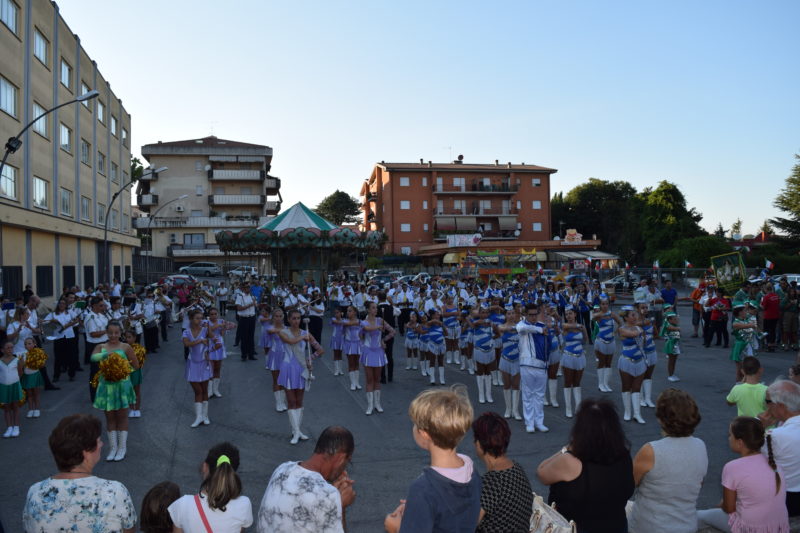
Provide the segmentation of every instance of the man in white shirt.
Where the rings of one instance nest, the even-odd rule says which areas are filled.
[[[105,311],[105,303],[101,297],[95,296],[90,299],[89,304],[90,308],[87,312],[84,318],[85,342],[84,364],[90,365],[89,380],[99,371],[99,363],[91,362],[90,358],[96,346],[103,343],[107,342],[108,338],[106,333],[108,321]],[[90,384],[90,394],[91,402],[94,402],[96,390]]]
[[[308,300],[306,297],[299,293],[297,286],[293,286],[290,293],[286,298],[284,302],[284,309],[287,316],[288,317],[289,312],[293,310],[298,310],[303,316],[307,315],[307,308]]]
[[[121,297],[121,293],[122,289],[121,284],[120,284],[118,279],[114,278],[113,280],[111,292],[111,296],[114,297]]]
[[[790,380],[778,380],[768,387],[766,395],[767,411],[759,417],[767,423],[771,423],[777,420],[783,423],[771,431],[771,441],[772,455],[776,463],[783,473],[786,485],[786,504],[790,516],[800,516],[800,385]],[[761,452],[769,458],[769,450],[766,442]]]
[[[405,326],[408,321],[413,305],[414,297],[414,293],[409,289],[408,284],[404,282],[391,296],[390,300],[392,304],[400,309],[399,326],[401,336],[405,334]]]
[[[430,298],[427,299],[424,304],[424,311],[427,315],[431,309],[437,309],[441,312],[444,307],[443,301],[438,297],[439,295],[438,291],[432,290],[430,294]]]
[[[549,352],[547,342],[546,327],[543,321],[544,317],[543,306],[539,308],[536,304],[528,303],[525,308],[525,318],[517,324],[516,328],[519,335],[519,353],[523,415],[527,432],[531,434],[535,431],[546,432],[550,430],[544,424],[544,398],[547,381],[547,372],[549,361]],[[516,401],[511,399],[515,406]]]
[[[290,461],[279,465],[272,474],[262,500],[258,516],[257,533],[344,533],[346,526],[345,509],[356,500],[352,481],[345,470],[354,451],[354,440],[350,431],[341,426],[331,426],[324,430],[317,441],[313,455],[305,461],[299,462]]]
[[[321,339],[323,326],[324,306],[324,301],[320,293],[319,289],[315,288],[310,296],[310,302],[306,308],[308,312],[309,319],[309,330],[312,336],[316,339]]]
[[[241,286],[241,290],[236,294],[235,303],[237,312],[238,322],[237,330],[240,343],[241,355],[242,361],[251,360],[256,360],[255,351],[254,335],[256,318],[256,305],[254,297],[250,293],[249,283],[245,281]]]

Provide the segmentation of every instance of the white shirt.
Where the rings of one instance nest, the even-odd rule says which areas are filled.
[[[54,312],[48,314],[44,321],[48,322],[54,320],[61,326],[54,333],[51,338],[53,340],[63,339],[65,338],[70,339],[75,337],[74,331],[73,327],[65,328],[63,327],[65,326],[74,319],[73,313],[68,310],[58,314]],[[63,328],[63,331],[59,330]]]
[[[516,329],[519,334],[519,360],[521,366],[531,366],[537,368],[547,368],[547,363],[536,358],[536,349],[533,340],[533,334],[543,334],[545,330],[541,325],[532,324],[523,319],[516,325]]]
[[[11,385],[20,381],[18,370],[18,366],[20,363],[20,359],[14,356],[8,364],[0,361],[0,384],[5,385]]]
[[[318,473],[304,468],[297,462],[286,462],[277,467],[271,477],[263,497],[258,515],[257,533],[343,533],[341,498],[337,489],[330,484]]]
[[[235,306],[246,306],[252,303],[253,304],[255,303],[252,295],[243,293],[242,291],[238,291],[235,297]],[[246,309],[241,311],[237,309],[237,315],[243,317],[248,317],[255,316],[255,306],[251,306]]]
[[[284,304],[286,308],[293,308],[298,310],[305,315],[306,309],[303,307],[308,301],[303,295],[298,293],[297,295],[289,294],[285,299]]]
[[[111,296],[113,296],[117,297],[121,296],[121,285],[117,283],[113,287]]]
[[[435,299],[431,298],[426,300],[424,306],[424,310],[427,314],[431,309],[437,309],[441,311],[444,307],[443,303],[441,299]]]
[[[13,353],[18,355],[26,352],[24,345],[25,340],[33,336],[31,329],[17,321],[15,321],[7,326],[7,335],[10,336],[19,332],[19,335],[13,349]]]
[[[245,496],[240,496],[228,502],[225,507],[227,511],[209,508],[206,496],[201,496],[200,503],[213,533],[240,533],[242,529],[251,526],[253,522],[252,506],[250,500]],[[169,506],[168,511],[175,526],[180,528],[186,533],[206,533],[206,529],[203,523],[197,507],[194,495],[184,495]]]
[[[785,477],[786,486],[786,490],[792,492],[800,492],[800,415],[796,415],[786,420],[781,426],[771,430],[773,455],[776,463],[783,472]],[[767,446],[766,442],[762,448],[762,453],[767,456]]]
[[[86,334],[86,338],[88,342],[96,344],[108,342],[108,338],[105,332],[107,328],[108,320],[106,316],[89,311],[84,321],[84,326]],[[103,331],[103,335],[98,337],[94,337],[90,335],[91,333]]]

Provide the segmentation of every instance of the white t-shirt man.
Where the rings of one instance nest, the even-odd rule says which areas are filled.
[[[242,496],[229,501],[225,506],[225,511],[210,508],[206,497],[200,496],[201,505],[212,532],[238,532],[252,525],[253,521],[252,507],[249,498]],[[184,495],[169,506],[168,511],[175,526],[181,528],[184,533],[207,533],[197,507],[194,495]]]
[[[341,497],[338,490],[324,479],[319,473],[304,468],[297,462],[287,462],[278,466],[271,477],[262,500],[258,516],[257,533],[343,533]]]

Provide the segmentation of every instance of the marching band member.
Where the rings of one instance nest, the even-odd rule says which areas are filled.
[[[542,303],[546,310],[546,316],[545,323],[548,329],[549,356],[548,373],[548,388],[550,399],[549,403],[545,397],[545,405],[551,405],[554,407],[560,407],[557,398],[558,372],[561,359],[561,354],[559,337],[561,333],[560,318],[557,313],[557,307],[555,303],[546,303]]]
[[[596,325],[596,334],[594,331],[594,350],[598,365],[597,369],[598,377],[598,389],[602,392],[612,392],[609,382],[612,370],[612,361],[616,348],[616,344],[614,336],[614,325],[622,326],[622,319],[616,314],[609,310],[609,300],[602,300],[599,305],[599,309],[592,314],[592,320]],[[573,310],[577,309],[573,304]]]
[[[631,306],[624,306],[620,315],[625,323],[618,329],[618,333],[622,339],[622,353],[618,360],[618,365],[622,386],[622,393],[624,409],[623,420],[631,421],[631,407],[633,411],[633,417],[639,424],[644,424],[645,420],[641,417],[640,392],[646,368],[644,352],[644,336],[643,331],[639,325],[639,317],[637,311]]]
[[[543,309],[532,303],[528,303],[525,308],[525,319],[518,323],[516,327],[519,334],[520,366],[523,415],[527,432],[532,433],[536,431],[545,432],[549,431],[548,427],[544,425],[544,412],[543,407],[547,376],[547,369],[549,361],[549,347]]]
[[[280,339],[279,333],[286,327],[284,323],[284,311],[280,308],[275,308],[272,313],[271,318],[271,323],[265,327],[267,338],[265,345],[266,350],[266,369],[271,372],[272,380],[272,389],[276,404],[276,411],[281,412],[286,411],[288,408],[285,389],[278,382],[282,362],[284,357],[285,345]]]
[[[224,340],[224,335],[227,330],[231,329],[234,325],[221,318],[218,308],[213,307],[208,310],[208,318],[205,323],[208,329],[209,345],[209,350],[208,357],[211,363],[212,369],[212,376],[209,382],[209,386],[208,397],[222,397],[220,390],[221,371],[222,361],[227,357]]]
[[[90,361],[91,356],[99,345],[105,344],[108,340],[107,332],[106,332],[109,320],[105,314],[105,305],[102,298],[98,296],[92,296],[89,302],[90,308],[86,313],[84,319],[85,343],[86,347],[84,363],[90,365],[89,380],[90,382],[99,369],[99,363]],[[96,389],[90,385],[90,396],[92,403],[94,403],[96,394]],[[121,331],[117,338],[118,340],[121,335]]]
[[[509,418],[513,417],[517,420],[522,420],[519,411],[520,389],[519,342],[519,335],[516,329],[516,325],[519,321],[519,315],[516,309],[506,311],[506,319],[504,324],[496,327],[501,336],[502,345],[500,367],[503,384],[503,391],[506,407],[504,417]]]
[[[353,391],[362,389],[359,383],[359,359],[361,352],[360,342],[361,328],[356,307],[351,305],[346,308],[346,319],[344,323],[344,338],[342,350],[346,356],[348,361],[348,371],[350,379],[350,390]]]
[[[145,298],[142,304],[142,313],[144,322],[143,329],[144,344],[146,349],[149,353],[157,353],[159,348],[158,325],[157,320],[158,312],[156,308],[156,303],[154,299],[154,292],[149,288],[145,294]]]
[[[445,329],[446,357],[446,363],[450,364],[454,363],[459,364],[460,360],[458,343],[461,330],[459,319],[460,311],[458,307],[454,302],[454,297],[448,293],[444,298],[444,303],[441,314]]]
[[[360,362],[365,368],[367,406],[366,414],[371,415],[374,409],[381,413],[383,409],[380,402],[381,394],[380,379],[381,371],[388,361],[385,352],[384,344],[387,336],[394,335],[394,329],[377,315],[378,310],[376,302],[366,302],[367,317],[360,322],[362,339]]]
[[[584,343],[588,341],[588,334],[584,325],[577,321],[577,315],[571,305],[567,305],[565,309],[565,321],[562,325],[564,340],[564,346],[562,352],[561,364],[564,376],[564,395],[566,414],[567,418],[572,418],[573,414],[572,403],[573,397],[576,410],[582,401],[581,380],[586,364],[586,358],[584,354]]]
[[[203,324],[203,312],[197,309],[185,310],[189,320],[189,325],[183,332],[182,337],[184,346],[189,350],[185,365],[184,377],[190,385],[194,394],[194,401],[195,419],[190,427],[195,428],[202,424],[209,425],[210,421],[208,415],[208,382],[212,375],[209,356],[209,350],[210,340],[207,329]]]

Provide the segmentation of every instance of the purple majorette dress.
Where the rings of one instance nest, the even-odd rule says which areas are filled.
[[[344,327],[342,323],[336,319],[332,318],[330,324],[331,322],[332,331],[330,341],[330,348],[333,350],[342,350],[344,339]]]
[[[275,344],[279,342],[283,345],[283,355],[280,366],[280,372],[277,383],[287,389],[304,389],[307,381],[303,375],[306,370],[307,345],[307,341],[303,340],[295,344],[287,344],[282,342],[278,337]],[[282,330],[290,337],[298,338],[306,338],[307,332],[301,330],[296,337],[290,329],[287,328]]]
[[[344,336],[342,348],[343,353],[347,355],[360,355],[361,351],[361,342],[360,338],[361,330],[361,325],[344,326]]]
[[[376,330],[363,332],[363,340],[361,348],[361,352],[360,363],[365,366],[372,367],[380,367],[386,365],[387,361],[384,348],[381,340],[382,332],[381,328]],[[382,326],[383,322],[381,318],[376,318],[376,325]],[[360,323],[363,328],[371,325],[365,320]]]
[[[222,325],[215,332],[209,335],[209,360],[224,360],[227,356],[224,341],[224,320],[217,320]]]
[[[259,320],[261,327],[259,336],[257,346],[263,348],[266,354],[270,347],[270,343],[272,339],[269,331],[272,327],[272,323],[268,320],[263,322]]]
[[[210,364],[205,358],[206,346],[202,344],[197,344],[189,348],[189,354],[185,364],[185,379],[190,382],[201,382],[208,381],[212,375]],[[191,341],[202,339],[207,337],[207,328],[202,328],[197,336],[193,335],[190,328],[184,330],[182,337]]]
[[[285,349],[285,345],[281,340],[277,332],[286,328],[276,329],[273,325],[270,328],[266,329],[268,337],[268,343],[269,349],[267,354],[265,367],[271,371],[280,371]]]

